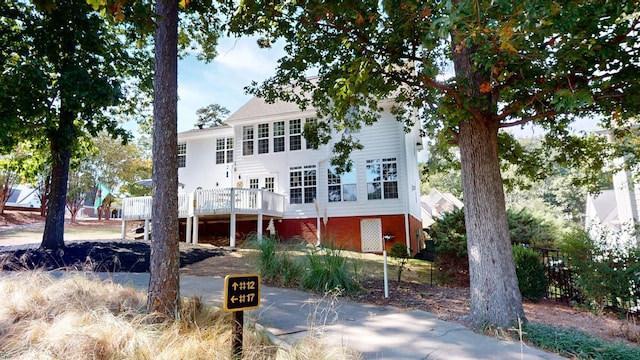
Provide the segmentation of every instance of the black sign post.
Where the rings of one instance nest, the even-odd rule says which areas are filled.
[[[237,359],[242,358],[243,328],[244,316],[243,311],[255,309],[260,306],[260,277],[256,274],[237,274],[225,276],[224,288],[223,310],[229,312],[233,312],[233,330],[234,334],[232,347],[233,349],[233,356]]]

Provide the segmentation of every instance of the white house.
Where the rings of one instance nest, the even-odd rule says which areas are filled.
[[[637,230],[639,224],[640,184],[631,172],[627,170],[621,170],[613,175],[613,189],[600,191],[597,195],[588,195],[586,207],[585,227],[593,239],[602,236],[606,237],[611,246],[618,246],[624,244],[637,247],[640,234]],[[618,158],[613,161],[613,166],[620,167],[624,164],[624,158]],[[609,131],[602,130],[597,133],[603,136],[607,136],[612,140]]]
[[[179,182],[185,185],[180,202],[183,227],[187,241],[205,241],[208,236],[228,235],[233,246],[236,238],[255,232],[261,235],[272,219],[280,239],[297,239],[366,252],[381,252],[395,242],[402,242],[415,251],[419,250],[418,239],[421,227],[420,184],[417,153],[422,147],[418,124],[408,131],[390,114],[391,102],[380,103],[384,111],[380,121],[353,134],[364,146],[364,150],[352,152],[353,169],[350,173],[338,174],[329,162],[332,156],[331,143],[314,150],[301,135],[306,122],[318,121],[314,109],[301,111],[296,104],[281,102],[269,105],[259,98],[253,98],[227,119],[224,126],[191,130],[178,134],[179,166]],[[147,215],[127,219],[143,219],[151,216],[149,208]]]

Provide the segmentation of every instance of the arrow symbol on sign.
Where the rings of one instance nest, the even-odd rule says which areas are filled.
[[[232,303],[236,303],[235,302],[238,298],[234,296],[233,295],[230,299]]]

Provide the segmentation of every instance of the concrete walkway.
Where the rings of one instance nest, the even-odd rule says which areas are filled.
[[[245,318],[248,316],[268,330],[272,337],[290,344],[295,344],[307,336],[316,336],[328,345],[342,345],[360,352],[364,359],[500,359],[563,359],[556,355],[513,342],[504,341],[475,333],[460,325],[442,321],[428,312],[417,310],[408,310],[387,306],[380,306],[350,302],[340,298],[320,297],[301,291],[261,286],[261,308],[245,312]],[[205,302],[222,307],[224,279],[182,275],[181,280],[181,296],[200,295]],[[130,273],[97,274],[103,278],[109,278],[118,283],[147,291],[150,274]]]

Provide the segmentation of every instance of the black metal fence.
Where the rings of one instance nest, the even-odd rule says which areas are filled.
[[[548,299],[563,302],[572,302],[583,303],[583,299],[580,292],[575,285],[574,280],[574,271],[572,270],[567,256],[561,253],[560,250],[551,248],[532,248],[540,255],[548,281],[546,296]],[[615,311],[634,313],[638,312],[638,305],[640,298],[640,280],[629,282],[629,291],[631,296],[631,300],[625,301],[616,301],[606,306]]]
[[[573,276],[572,271],[569,266],[567,258],[557,249],[547,248],[531,248],[540,254],[548,282],[546,297],[549,299],[563,302],[580,301],[579,294],[573,284]]]

